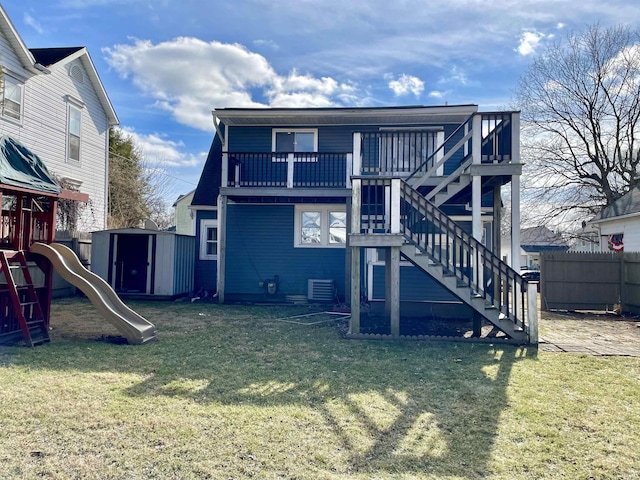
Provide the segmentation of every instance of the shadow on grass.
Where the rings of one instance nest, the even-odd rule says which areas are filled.
[[[344,340],[335,324],[308,326],[281,323],[273,319],[301,311],[270,307],[258,307],[176,304],[136,304],[139,312],[156,323],[159,333],[158,343],[134,347],[94,342],[89,351],[87,341],[65,340],[37,349],[36,354],[18,355],[16,361],[30,366],[66,370],[123,372],[140,374],[145,378],[124,391],[132,397],[175,397],[203,404],[268,407],[283,405],[308,407],[319,413],[347,457],[350,471],[384,475],[420,472],[433,475],[468,477],[481,477],[489,474],[489,462],[501,412],[510,406],[507,391],[512,368],[518,360],[535,357],[535,350],[515,347],[456,343]]]

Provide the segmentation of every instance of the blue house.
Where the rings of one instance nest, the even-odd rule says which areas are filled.
[[[283,301],[302,297],[351,305],[350,335],[361,335],[362,304],[372,314],[386,318],[390,336],[400,336],[403,318],[425,316],[472,318],[474,334],[479,335],[483,320],[519,342],[537,342],[534,303],[528,299],[527,286],[518,273],[521,266],[500,261],[501,188],[511,183],[512,242],[519,251],[519,174],[519,112],[479,113],[476,105],[368,108],[215,109],[216,133],[191,205],[196,217],[197,259],[195,269],[195,289],[217,293],[219,301]]]

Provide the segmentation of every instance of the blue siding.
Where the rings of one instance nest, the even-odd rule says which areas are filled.
[[[423,301],[443,302],[452,301],[459,302],[459,299],[452,294],[429,275],[418,268],[413,266],[401,266],[400,271],[400,301],[414,301],[418,302]],[[381,300],[385,298],[385,269],[384,265],[373,265],[373,299]]]
[[[444,165],[443,172],[445,176],[449,175],[455,171],[461,164],[464,157],[464,149],[460,148]],[[464,137],[464,129],[460,129],[446,144],[444,150],[444,155],[455,146],[459,140]],[[459,125],[456,124],[452,125],[444,125],[444,131],[445,141],[452,134]]]
[[[264,127],[229,127],[229,152],[272,152],[272,128],[304,128],[306,127],[274,126]],[[359,129],[358,127],[350,126],[327,126],[329,127],[318,127],[318,151],[324,153],[341,153],[352,152],[353,148],[353,132]]]
[[[215,291],[217,283],[217,261],[209,260],[200,260],[199,257],[200,246],[199,245],[201,228],[201,220],[206,219],[217,219],[217,211],[205,210],[207,211],[197,211],[196,218],[195,255],[194,284],[193,288],[197,291],[201,289],[205,289],[211,291]]]
[[[337,248],[294,248],[294,205],[229,205],[227,212],[227,238],[225,294],[254,296],[264,294],[266,289],[259,287],[259,282],[279,277],[278,295],[307,294],[307,281],[314,278],[331,279],[335,280],[339,295],[344,297],[345,273],[345,249]]]
[[[229,127],[228,140],[229,143],[228,152],[272,152],[272,127]]]

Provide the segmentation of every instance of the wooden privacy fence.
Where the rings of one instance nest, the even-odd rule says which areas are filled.
[[[541,264],[541,306],[543,310],[613,310],[617,304],[623,311],[638,314],[640,310],[640,252],[623,253],[543,252]]]

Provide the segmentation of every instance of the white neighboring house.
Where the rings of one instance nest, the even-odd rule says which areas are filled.
[[[599,230],[600,246],[599,250],[602,252],[640,252],[640,187],[636,187],[620,198],[617,201],[605,208],[588,223]]]
[[[600,247],[599,230],[593,225],[583,222],[583,227],[572,234],[573,240],[572,245],[569,251],[574,252],[593,253],[600,252]]]
[[[84,232],[105,229],[107,215],[109,128],[119,123],[118,119],[86,48],[82,47],[28,49],[15,29],[4,9],[0,5],[0,65],[2,69],[0,125],[0,134],[13,137],[40,157],[47,167],[61,182],[64,188],[78,192],[67,197],[88,202],[77,210],[77,218],[59,218],[58,230],[74,228]]]
[[[176,234],[195,235],[195,214],[190,207],[194,196],[195,189],[185,194],[179,196],[173,205],[174,209],[174,221],[176,228]]]

